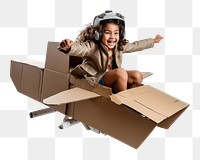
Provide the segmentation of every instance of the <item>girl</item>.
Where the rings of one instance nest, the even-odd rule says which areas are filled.
[[[83,77],[88,80],[89,83],[94,86],[98,84],[104,85],[112,88],[114,93],[120,92],[129,88],[140,86],[142,82],[143,78],[142,74],[138,71],[134,70],[127,71],[121,68],[122,58],[122,54],[136,51],[140,51],[144,49],[151,48],[154,46],[154,43],[159,43],[162,38],[159,34],[153,39],[147,39],[130,43],[124,38],[125,34],[125,23],[124,18],[121,14],[110,11],[106,11],[106,12],[95,17],[93,23],[85,28],[79,35],[75,42],[71,40],[67,39],[63,40],[60,44],[58,48],[61,51],[72,56],[79,56],[83,58],[83,63],[74,68],[70,73],[77,76]]]

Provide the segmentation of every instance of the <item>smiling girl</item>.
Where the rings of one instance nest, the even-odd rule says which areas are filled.
[[[112,88],[114,93],[120,92],[129,88],[140,86],[142,82],[143,78],[142,74],[136,70],[131,70],[127,71],[121,68],[122,60],[122,54],[127,53],[144,50],[145,49],[152,48],[154,45],[154,43],[159,43],[162,38],[159,34],[153,39],[151,38],[130,43],[125,39],[125,22],[124,18],[121,14],[110,11],[106,11],[106,12],[99,15],[94,18],[93,24],[89,25],[82,31],[80,33],[76,41],[75,42],[71,40],[67,39],[63,40],[59,45],[58,49],[66,54],[74,56],[78,56],[83,58],[83,63],[74,68],[71,72],[71,74],[81,77],[85,78],[90,84],[94,86],[98,84],[104,85]]]

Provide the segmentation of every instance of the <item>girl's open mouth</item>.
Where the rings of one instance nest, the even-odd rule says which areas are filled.
[[[116,45],[116,41],[114,40],[108,40],[107,43],[108,47],[111,48],[112,48]]]

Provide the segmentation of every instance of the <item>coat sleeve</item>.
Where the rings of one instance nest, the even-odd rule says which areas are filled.
[[[95,43],[91,41],[87,41],[83,43],[81,43],[77,42],[72,45],[68,53],[66,53],[72,56],[76,56],[81,57],[90,56],[93,52],[94,54],[95,48],[96,50]]]
[[[154,43],[153,39],[149,38],[151,39],[146,39],[138,41],[133,42],[131,43],[127,43],[124,47],[123,53],[128,53],[138,51],[142,51],[142,50],[154,47]]]

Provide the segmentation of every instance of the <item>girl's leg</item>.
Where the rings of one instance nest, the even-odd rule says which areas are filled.
[[[128,81],[127,88],[132,88],[140,86],[142,82],[143,78],[142,74],[138,71],[134,70],[129,70],[131,71],[127,71],[128,77]]]
[[[127,88],[128,75],[126,71],[127,70],[125,70],[121,68],[116,68],[118,69],[111,70],[105,74],[103,78],[105,85],[106,86],[110,87],[112,88],[114,93],[121,92],[119,91],[126,90]]]

